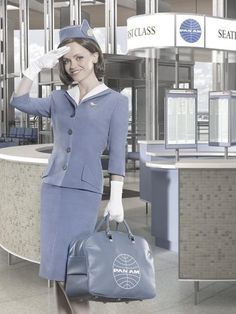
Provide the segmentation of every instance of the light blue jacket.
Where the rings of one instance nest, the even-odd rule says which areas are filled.
[[[43,181],[47,183],[59,186],[81,189],[102,193],[103,189],[103,176],[101,162],[101,156],[106,147],[109,151],[109,158],[108,173],[125,176],[125,145],[128,128],[128,98],[109,88],[105,90],[81,101],[78,106],[70,95],[65,90],[56,90],[47,98],[32,98],[27,94],[17,97],[12,97],[11,105],[24,112],[29,114],[50,117],[53,125],[54,145],[47,168],[43,175]]]

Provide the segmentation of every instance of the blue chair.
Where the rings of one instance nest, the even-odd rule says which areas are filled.
[[[7,142],[11,141],[11,142],[16,139],[17,135],[17,128],[15,127],[11,127],[9,133],[10,134],[4,135],[3,134],[3,138],[5,142]]]
[[[130,160],[134,161],[133,162],[133,168],[135,171],[136,167],[136,161],[139,161],[140,159],[140,153],[138,152],[127,152],[126,159],[127,157],[127,161]]]
[[[33,134],[33,129],[31,128],[25,128],[24,133],[24,138],[27,139],[31,139]]]
[[[18,130],[17,131],[16,138],[21,139],[25,138],[24,137],[25,129],[24,127],[20,127],[16,129]]]

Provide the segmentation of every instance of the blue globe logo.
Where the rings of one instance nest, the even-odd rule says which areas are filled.
[[[181,37],[187,42],[190,43],[194,43],[198,41],[200,39],[202,32],[200,24],[196,20],[192,19],[188,19],[184,21],[183,21],[180,27],[180,33]]]
[[[131,256],[127,254],[119,254],[115,259],[113,263],[113,276],[117,285],[121,288],[124,289],[132,289],[137,286],[139,282],[141,277],[140,268],[136,260]]]

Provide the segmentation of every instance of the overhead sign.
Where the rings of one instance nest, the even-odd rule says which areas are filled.
[[[221,50],[236,51],[236,20],[211,17],[200,15],[179,14],[169,13],[155,13],[157,14],[145,15],[138,15],[127,19],[127,41],[128,51],[146,48],[160,48],[183,47],[190,47],[207,48],[215,50]]]
[[[129,18],[127,24],[128,50],[132,50],[141,48],[162,47],[167,47],[175,45],[175,33],[174,29],[175,23],[175,19],[174,15],[164,14],[155,15],[142,15]]]
[[[204,48],[204,16],[184,15],[176,15],[176,46],[179,46],[184,47],[182,46],[191,47],[200,47]]]
[[[206,32],[205,48],[225,50],[236,51],[236,21],[227,19],[217,18],[207,17],[205,18]]]

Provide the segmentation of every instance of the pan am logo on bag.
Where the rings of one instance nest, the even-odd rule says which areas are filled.
[[[183,21],[181,25],[180,26],[180,34],[183,39],[184,40],[189,43],[194,43],[198,41],[200,39],[202,32],[200,24],[196,20],[192,19],[188,19],[184,21]]]
[[[137,286],[139,282],[141,277],[140,268],[136,260],[131,256],[127,254],[119,254],[115,259],[113,263],[113,275],[116,283],[120,288],[125,289],[132,289]]]

